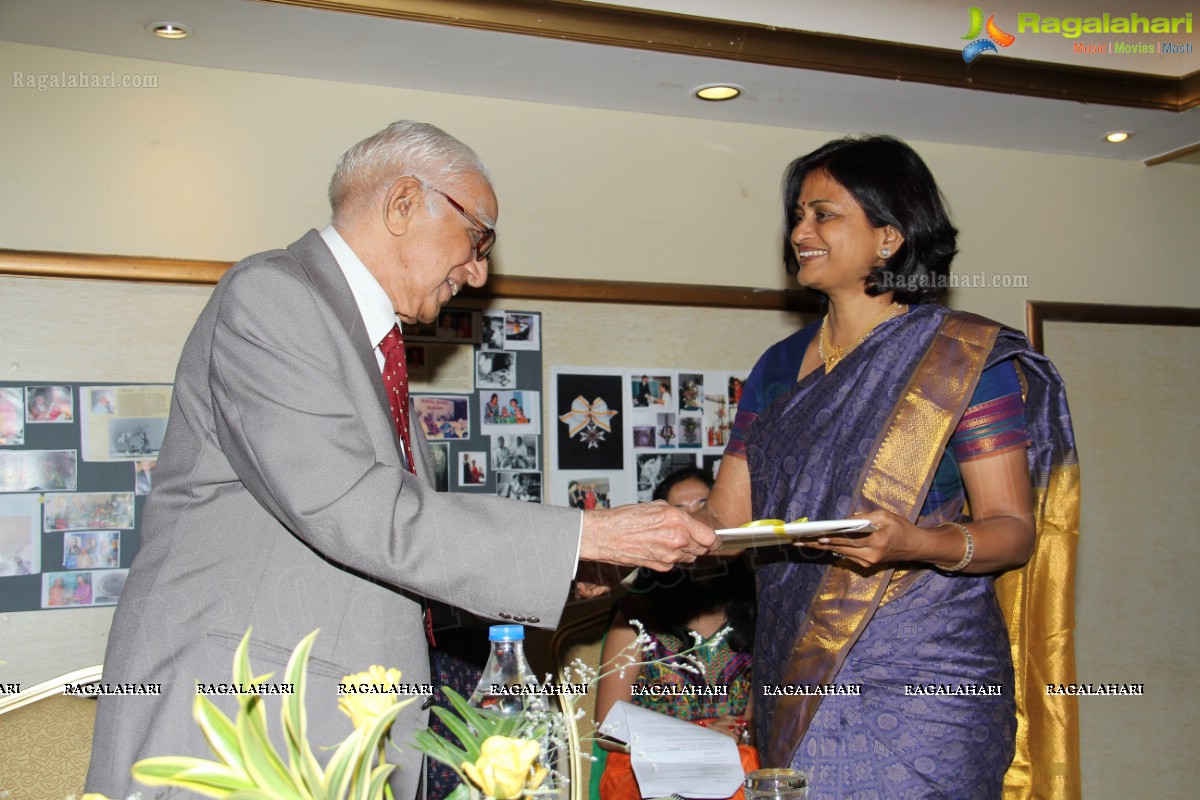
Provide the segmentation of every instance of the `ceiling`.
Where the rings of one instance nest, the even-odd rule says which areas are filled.
[[[576,0],[16,0],[0,2],[0,40],[143,59],[424,90],[836,132],[887,132],[909,139],[1133,160],[1200,164],[1200,53],[1137,56],[1075,53],[1073,42],[1130,41],[1196,43],[1196,35],[1085,35],[1075,39],[1047,33],[1018,32],[1015,11],[997,13],[999,27],[1018,36],[1012,46],[964,64],[961,54],[970,0],[855,0],[854,4],[784,0],[633,0],[603,4]],[[1101,15],[1184,16],[1193,6],[1177,0],[1034,0],[1019,7],[1057,17]],[[745,88],[742,97],[724,104],[693,99],[694,87],[728,81]],[[157,39],[143,30],[154,19],[186,23],[196,34],[180,42]],[[1135,132],[1124,145],[1111,145],[1101,138],[1112,129]]]

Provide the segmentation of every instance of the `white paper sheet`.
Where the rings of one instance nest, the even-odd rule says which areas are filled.
[[[663,797],[674,793],[689,798],[727,798],[743,784],[744,774],[736,744],[732,738],[721,733],[619,700],[610,711],[600,728],[601,732],[619,741],[629,743],[632,766],[643,798]]]

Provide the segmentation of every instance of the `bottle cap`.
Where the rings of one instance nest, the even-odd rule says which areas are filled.
[[[520,641],[524,639],[524,629],[523,625],[515,624],[497,625],[489,627],[489,641],[493,642],[502,641]]]

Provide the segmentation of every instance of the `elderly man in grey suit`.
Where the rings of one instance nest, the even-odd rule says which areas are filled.
[[[408,684],[430,681],[422,605],[431,598],[483,616],[552,627],[558,620],[581,560],[663,569],[711,551],[717,542],[711,530],[663,503],[584,513],[482,496],[439,494],[433,488],[429,449],[418,424],[396,426],[406,410],[384,390],[401,395],[404,380],[381,349],[397,323],[433,322],[443,304],[465,287],[484,285],[498,205],[485,168],[470,148],[432,125],[400,121],[348,150],[339,160],[329,189],[334,221],[286,248],[255,255],[237,264],[222,278],[185,345],[177,373],[170,420],[142,525],[142,543],[115,615],[105,660],[105,683],[161,683],[162,695],[100,699],[87,789],[121,799],[134,790],[129,769],[137,759],[158,755],[210,755],[190,715],[198,684],[229,683],[232,651],[251,628],[250,658],[256,672],[281,671],[289,652],[309,631],[320,628],[310,664],[307,698],[310,739],[316,746],[334,744],[351,732],[350,721],[337,711],[337,684],[342,677],[376,663],[400,668]],[[402,752],[393,782],[396,798],[416,797],[422,773],[420,755],[407,745],[428,716],[418,703],[409,705],[392,729]],[[232,697],[216,697],[229,714],[236,707]]]

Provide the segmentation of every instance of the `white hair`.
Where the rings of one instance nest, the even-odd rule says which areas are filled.
[[[424,183],[438,187],[454,184],[460,173],[475,173],[491,183],[491,177],[486,167],[470,147],[434,125],[402,119],[346,150],[338,159],[329,187],[329,198],[334,220],[360,203],[372,200],[383,192],[400,176],[411,175]],[[427,197],[431,212],[440,213],[433,197]]]

